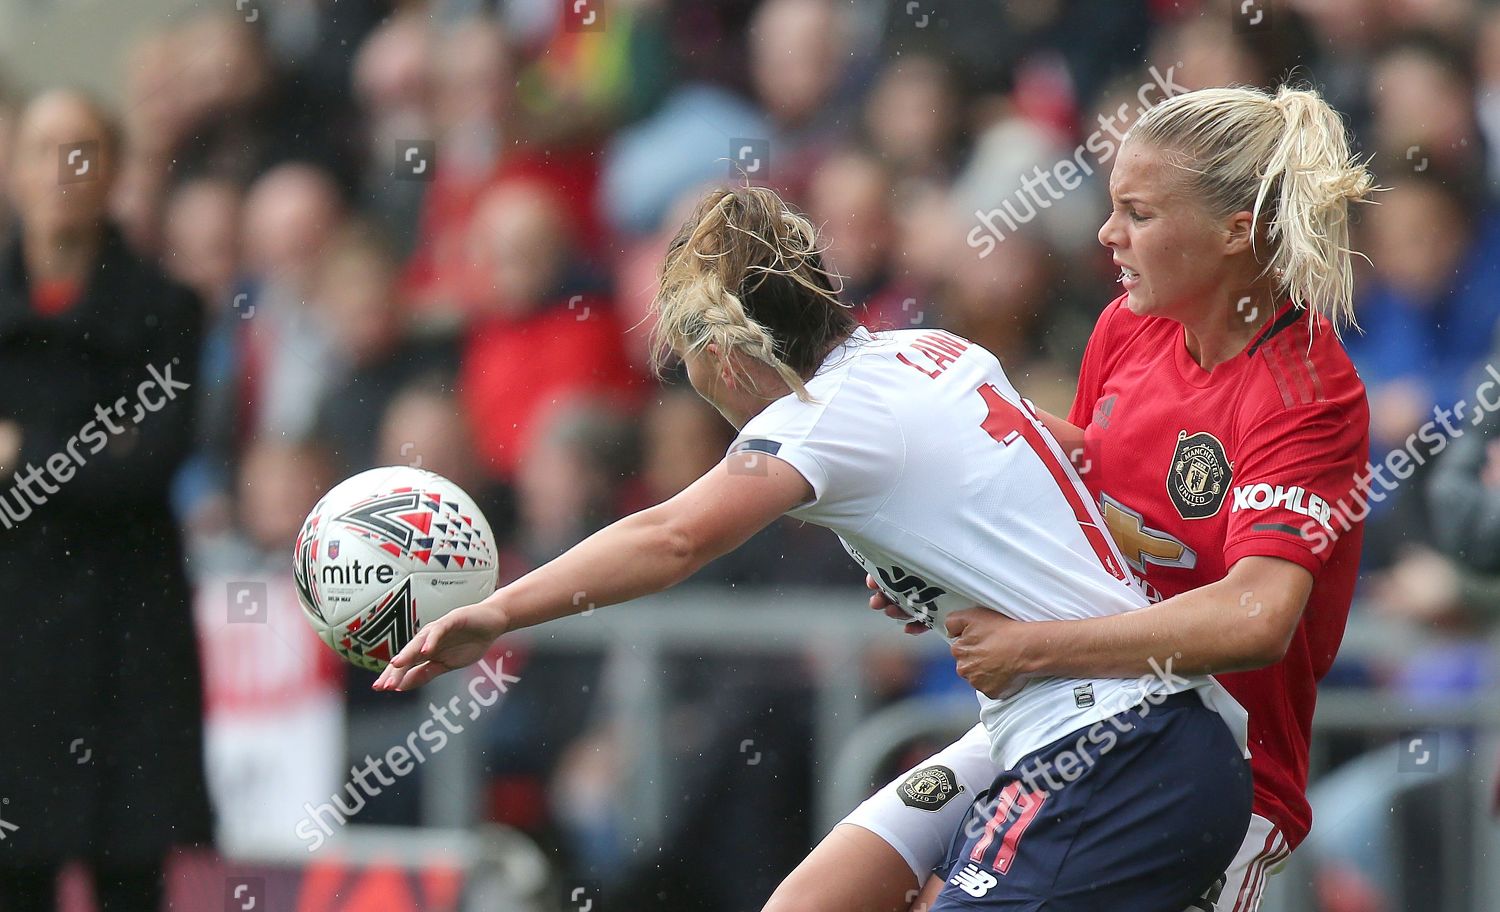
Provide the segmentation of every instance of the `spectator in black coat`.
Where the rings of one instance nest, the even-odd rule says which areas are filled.
[[[0,587],[6,632],[0,639],[0,712],[7,743],[0,755],[0,910],[55,909],[57,871],[77,859],[91,868],[102,910],[153,910],[160,906],[163,861],[171,845],[208,842],[212,828],[202,765],[200,671],[181,542],[168,502],[169,483],[193,442],[190,388],[195,384],[202,312],[194,296],[133,254],[106,218],[106,203],[118,153],[116,135],[100,108],[76,93],[54,90],[29,104],[18,127],[9,187],[19,226],[0,258]]]

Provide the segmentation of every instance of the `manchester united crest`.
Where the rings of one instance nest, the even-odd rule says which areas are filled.
[[[1215,515],[1223,505],[1232,480],[1232,466],[1227,457],[1222,443],[1211,434],[1202,431],[1191,435],[1181,430],[1166,479],[1168,492],[1181,517],[1188,520],[1205,518]]]
[[[897,787],[897,792],[902,802],[908,806],[920,810],[937,811],[947,804],[953,797],[965,790],[957,781],[954,772],[946,766],[932,765],[915,771]]]

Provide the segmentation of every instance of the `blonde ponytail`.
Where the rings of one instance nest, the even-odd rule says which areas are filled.
[[[848,307],[838,300],[837,276],[825,269],[815,227],[807,217],[789,207],[774,191],[759,187],[709,190],[671,243],[662,271],[661,284],[651,309],[657,320],[652,331],[654,362],[658,372],[674,353],[695,353],[714,343],[723,355],[736,354],[768,364],[799,398],[808,399],[803,377],[817,367],[830,344],[851,333],[856,324]],[[743,382],[746,378],[735,359],[729,360]]]
[[[1149,110],[1133,127],[1128,137],[1181,154],[1191,192],[1219,217],[1248,209],[1270,245],[1264,272],[1277,278],[1279,292],[1329,320],[1336,332],[1354,324],[1352,251],[1349,246],[1349,202],[1364,200],[1373,188],[1373,178],[1364,164],[1352,157],[1344,121],[1317,92],[1281,86],[1274,96],[1252,87],[1210,88],[1178,95]]]

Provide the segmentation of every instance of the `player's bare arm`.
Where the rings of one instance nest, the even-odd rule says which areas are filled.
[[[376,690],[411,690],[443,673],[477,662],[500,635],[595,608],[620,603],[665,590],[683,581],[712,560],[733,550],[782,514],[813,498],[812,488],[798,472],[783,461],[758,453],[734,453],[672,499],[622,519],[589,537],[563,555],[502,588],[480,603],[456,610],[425,627],[395,658],[373,685]]]
[[[1278,662],[1285,654],[1312,588],[1313,575],[1294,562],[1272,557],[1247,557],[1235,563],[1224,579],[1130,613],[1084,620],[1019,623],[988,609],[961,610],[948,616],[947,627],[958,672],[978,690],[989,695],[1005,691],[1018,679],[1039,675],[1134,677],[1152,672],[1152,660],[1162,666],[1170,656],[1174,674],[1214,674],[1258,668]]]
[[[1081,453],[1084,445],[1084,429],[1073,424],[1064,417],[1057,416],[1040,409],[1035,409],[1035,413],[1056,440],[1062,450],[1076,463],[1076,454]]]

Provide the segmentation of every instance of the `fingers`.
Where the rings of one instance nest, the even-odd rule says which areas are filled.
[[[388,664],[378,677],[372,686],[373,690],[384,692],[395,690],[405,672],[393,665]]]
[[[389,666],[397,668],[405,668],[417,662],[426,654],[427,644],[433,635],[434,625],[430,625],[417,633],[390,661]]]
[[[423,685],[451,669],[439,662],[430,660],[407,670],[402,677],[395,689],[403,692],[411,690]]]
[[[883,612],[886,616],[894,620],[905,622],[904,629],[905,634],[916,636],[926,632],[929,628],[921,622],[912,620],[910,614],[887,596],[879,587],[873,576],[867,575],[866,580],[866,587],[873,592],[868,601],[869,609]]]
[[[872,591],[868,605],[875,610],[886,610],[888,614],[888,609],[896,604],[893,600],[888,597],[872,576],[866,576],[866,588]]]
[[[408,673],[431,656],[436,649],[436,642],[442,635],[441,624],[435,623],[422,629],[391,659],[386,668],[372,685],[372,689],[378,691],[388,691],[409,689],[402,686]]]
[[[964,615],[962,611],[955,611],[948,614],[944,622],[945,630],[950,638],[956,638],[962,635],[963,631],[969,626],[969,619]]]
[[[904,629],[907,634],[916,635],[926,632],[929,628],[923,622],[912,620],[910,615],[897,605],[891,602],[882,594],[878,594],[870,598],[870,609],[882,611],[888,618],[905,623]]]
[[[961,659],[956,666],[956,670],[961,678],[962,678],[979,692],[991,699],[998,699],[1002,688],[991,683],[990,679],[971,661]]]
[[[452,667],[434,659],[430,659],[400,668],[392,663],[382,672],[372,688],[378,691],[392,691],[403,692],[412,690],[425,684],[440,675],[452,670]]]

